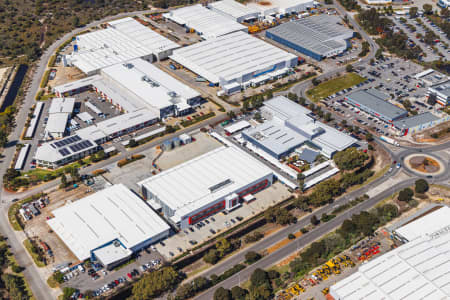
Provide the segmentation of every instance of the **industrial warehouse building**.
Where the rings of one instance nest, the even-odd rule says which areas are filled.
[[[360,266],[357,272],[342,280],[330,287],[330,295],[336,300],[350,300],[363,299],[367,300],[394,299],[414,300],[419,299],[430,300],[450,298],[450,224],[449,219],[450,211],[449,207],[443,207],[417,219],[410,219],[408,224],[396,229],[396,235],[402,235],[402,240],[406,243],[385,254],[370,261]]]
[[[266,31],[266,36],[271,39],[279,43],[320,61],[324,58],[335,56],[344,52],[350,45],[349,41],[353,36],[353,31],[343,26],[340,18],[336,16],[326,15],[318,15],[288,22],[270,29]]]
[[[38,147],[34,156],[37,166],[51,168],[57,168],[68,163],[75,161],[92,154],[98,151],[99,147],[94,141],[83,139],[79,135],[74,135],[61,139],[61,140],[45,143]]]
[[[260,11],[262,16],[274,16],[281,17],[292,14],[302,12],[314,7],[314,0],[272,0],[270,1],[253,1],[246,4],[246,6],[252,9],[256,9]]]
[[[100,262],[109,270],[129,259],[132,254],[167,237],[170,229],[169,225],[141,199],[123,185],[114,185],[96,193],[52,211],[54,217],[46,222],[81,262],[88,259]]]
[[[171,116],[178,116],[190,113],[196,105],[200,104],[201,98],[200,93],[179,81],[150,63],[140,58],[103,68],[98,74],[93,76],[91,80],[83,79],[78,81],[55,87],[55,91],[57,95],[73,94],[91,88],[98,92],[102,97],[114,105],[120,110],[124,112],[133,112],[142,109],[146,109],[150,111],[161,119]]]
[[[253,128],[245,130],[242,134],[243,138],[272,156],[278,159],[290,154],[298,148],[304,145],[320,150],[323,155],[329,158],[337,151],[341,151],[356,144],[357,140],[352,137],[337,130],[316,120],[310,115],[311,111],[297,104],[283,96],[279,96],[265,102],[266,103],[261,109],[261,114],[267,121]]]
[[[348,103],[378,118],[385,122],[392,123],[395,121],[408,116],[408,112],[405,110],[394,105],[387,101],[389,98],[389,96],[375,89],[368,89],[355,92],[348,95],[344,98]]]
[[[428,88],[427,95],[429,97],[431,96],[435,98],[436,102],[443,106],[447,106],[450,102],[450,80],[449,80],[433,85]]]
[[[255,8],[250,8],[236,1],[232,0],[223,0],[219,1],[208,3],[208,8],[233,20],[239,23],[241,23],[256,20],[260,17],[261,11]]]
[[[248,28],[225,16],[216,12],[216,11],[208,9],[200,4],[195,4],[197,5],[188,6],[172,10],[162,16],[182,26],[186,27],[186,31],[192,29],[204,39],[209,39],[219,37],[234,32],[241,31],[246,33]]]
[[[156,59],[159,60],[166,58],[171,54],[173,49],[179,48],[180,46],[168,39],[160,35],[132,18],[123,18],[108,23],[108,28],[80,35],[76,37],[75,42],[74,51],[71,55],[67,57],[68,62],[78,68],[87,75],[92,75],[98,72],[102,68],[127,61],[132,59],[141,58],[151,61]]]
[[[429,112],[424,112],[426,113],[411,116],[406,118],[401,119],[393,122],[394,127],[400,131],[405,136],[409,134],[413,134],[426,129],[434,126],[446,120],[450,119],[450,116],[443,119],[443,120]]]
[[[147,110],[143,109],[137,111],[120,115],[95,124],[76,131],[76,134],[57,141],[45,143],[38,147],[34,157],[39,167],[57,168],[92,154],[96,152],[100,149],[99,145],[107,141],[123,135],[151,125],[158,121],[158,117]]]
[[[220,85],[228,94],[254,84],[269,80],[273,76],[280,75],[288,72],[289,69],[297,65],[298,61],[298,57],[250,35],[240,31],[175,50],[173,54],[170,58],[212,83]]]
[[[274,175],[272,170],[238,148],[224,146],[209,152],[149,178],[138,183],[145,198],[156,208],[161,207],[163,214],[175,225],[184,229],[219,211],[235,209],[241,205],[241,201],[247,195],[256,193],[272,184]]]
[[[45,131],[46,136],[50,135],[51,137],[56,138],[62,138],[65,133],[67,124],[70,117],[73,111],[75,102],[75,98],[53,98],[50,105],[48,119],[46,126]]]

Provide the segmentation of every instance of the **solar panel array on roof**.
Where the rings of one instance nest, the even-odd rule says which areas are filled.
[[[54,143],[53,144],[57,146],[59,148],[73,143],[81,140],[81,139],[78,135],[74,135],[56,142]]]
[[[58,150],[61,155],[66,156],[70,154],[70,153],[67,148],[63,148]]]
[[[82,150],[92,146],[93,144],[88,140],[86,140],[79,143],[72,145],[69,146],[70,149],[74,152],[78,152]]]

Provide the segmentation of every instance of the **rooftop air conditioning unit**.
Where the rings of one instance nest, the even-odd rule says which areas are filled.
[[[173,98],[177,97],[177,93],[173,91],[169,91],[167,94],[171,97]]]

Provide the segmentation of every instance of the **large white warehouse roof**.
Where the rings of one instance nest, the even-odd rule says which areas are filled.
[[[271,0],[269,1],[259,1],[251,2],[247,3],[247,6],[252,9],[257,9],[261,11],[264,16],[276,14],[284,14],[296,12],[304,11],[308,8],[312,8],[314,0]]]
[[[184,25],[189,28],[192,28],[205,39],[214,38],[238,31],[247,31],[247,27],[240,24],[212,10],[210,10],[200,4],[184,7],[171,11],[168,13],[164,14],[165,17],[181,25]]]
[[[112,241],[117,239],[128,249],[148,240],[169,230],[169,226],[142,200],[122,184],[117,184],[72,203],[57,209],[52,212],[55,217],[47,221],[49,225],[53,230],[66,244],[79,260],[84,260],[90,257],[91,251]]]
[[[214,83],[219,83],[221,78],[227,81],[240,78],[244,75],[249,74],[253,72],[255,77],[261,72],[267,71],[278,64],[296,59],[296,56],[243,32],[236,32],[214,39],[212,39],[175,50],[171,58],[201,76]]]
[[[218,199],[234,192],[257,180],[269,175],[274,172],[269,168],[244,152],[233,147],[221,147],[142,181],[137,184],[143,186],[162,201],[175,212],[175,217],[180,218]],[[220,184],[220,188],[214,188]]]
[[[131,18],[126,18],[108,23],[112,26],[108,28],[77,36],[76,38],[78,50],[73,53],[69,59],[74,65],[87,74],[91,74],[104,67],[123,62],[131,59],[153,55],[157,55],[162,52],[180,47],[177,44],[162,36]]]
[[[141,102],[147,106],[153,107],[159,109],[177,104],[181,102],[185,103],[189,99],[195,98],[201,96],[198,92],[174,78],[167,73],[161,70],[152,64],[142,59],[134,59],[122,64],[118,64],[102,69],[101,72],[108,78],[114,80],[116,84],[112,86],[109,82],[105,85],[111,89],[115,86],[120,85],[119,91],[126,90],[135,97],[130,97],[124,99],[124,103],[129,102]],[[115,97],[109,94],[115,100],[120,97]],[[140,104],[136,103],[135,106],[140,108]]]
[[[450,223],[448,219],[449,211],[447,206],[405,226],[410,229],[417,229],[421,235],[401,246],[361,266],[357,272],[332,286],[329,293],[337,300],[348,300],[365,299],[369,300],[396,299],[412,300],[421,299],[427,300],[444,299],[450,299]],[[443,219],[443,214],[448,217]]]
[[[236,1],[232,0],[223,0],[214,2],[208,4],[208,7],[239,22],[243,21],[250,18],[257,18],[261,12],[257,9],[248,7]]]

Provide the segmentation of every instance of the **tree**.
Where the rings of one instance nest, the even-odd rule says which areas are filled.
[[[440,12],[440,16],[443,18],[447,18],[450,17],[450,10],[447,8],[442,8]],[[444,21],[444,25],[446,26],[447,29],[448,27],[448,21],[446,24]]]
[[[178,288],[176,292],[176,298],[179,299],[187,299],[192,297],[195,295],[195,291],[191,282],[189,282],[184,284],[179,287]]]
[[[324,119],[326,122],[330,122],[332,120],[332,116],[330,112],[327,112],[324,117]]]
[[[245,255],[245,260],[247,264],[251,264],[261,259],[261,255],[259,253],[252,251],[248,251]]]
[[[21,175],[20,171],[17,170],[13,168],[8,168],[5,173],[4,176],[5,181],[7,182],[11,181],[15,178]]]
[[[346,67],[346,72],[350,73],[351,72],[354,70],[352,65],[350,64],[349,63]]]
[[[73,180],[75,181],[79,181],[80,179],[80,175],[78,169],[79,168],[74,167],[70,169],[70,174]]]
[[[254,287],[257,287],[265,285],[270,286],[270,281],[268,277],[268,275],[266,271],[259,268],[257,268],[252,274],[250,278],[251,285]]]
[[[64,173],[63,175],[62,173],[61,180],[61,187],[63,188],[67,187],[67,178]]]
[[[62,299],[66,300],[70,299],[72,295],[76,292],[76,289],[74,288],[69,287],[65,287],[64,286],[63,291]]]
[[[310,219],[311,224],[315,225],[315,226],[319,224],[320,223],[320,219],[319,221],[318,219],[314,214]]]
[[[128,146],[134,148],[132,147],[136,147],[138,144],[135,139],[130,139],[128,143]]]
[[[0,129],[0,147],[5,147],[8,142],[8,136],[7,132],[3,129]]]
[[[290,240],[294,240],[296,237],[294,234],[290,233],[288,235],[288,239]]]
[[[216,243],[216,248],[218,252],[220,257],[222,257],[232,250],[232,246],[230,242],[227,239],[223,238]]]
[[[432,5],[427,3],[425,4],[423,4],[423,9],[425,14],[431,14],[432,12]]]
[[[80,25],[80,20],[78,16],[74,16],[72,20],[72,25],[75,27],[79,27]]]
[[[220,257],[218,251],[215,249],[211,249],[203,256],[203,260],[207,263],[213,264],[217,263],[220,259]]]
[[[370,142],[374,140],[373,135],[369,132],[368,131],[365,135],[366,140],[369,142]]]
[[[227,114],[230,119],[232,119],[236,118],[236,113],[235,115],[234,111],[230,110]]]
[[[333,156],[333,161],[335,162],[339,169],[344,170],[351,170],[357,167],[361,167],[368,158],[368,155],[362,151],[359,150],[354,147],[351,147],[337,153]]]
[[[332,5],[333,4],[333,0],[325,0],[325,4],[328,5]]]
[[[427,181],[423,179],[420,179],[415,182],[415,192],[421,194],[422,194],[428,191],[429,187],[428,183]]]
[[[214,300],[232,300],[232,296],[231,291],[222,287],[219,287],[214,293]]]
[[[206,289],[210,287],[211,286],[211,282],[207,278],[200,276],[198,277],[197,277],[193,280],[192,285],[194,289],[195,292],[198,292]]]
[[[359,214],[356,214],[352,216],[352,221],[356,226],[358,231],[364,235],[364,236],[368,236],[373,234],[377,224],[379,223],[379,219],[374,215],[368,212],[364,211]]]
[[[133,300],[150,299],[155,298],[164,293],[168,291],[173,290],[176,286],[182,279],[179,273],[172,268],[174,267],[168,267],[149,273],[145,274],[142,278],[133,285],[132,290],[132,296],[129,300]]]
[[[313,85],[315,86],[319,85],[321,81],[316,78],[313,78],[312,81]]]
[[[398,196],[398,200],[400,201],[407,202],[411,201],[414,194],[413,190],[409,188],[406,188],[401,191],[400,192]]]
[[[299,99],[297,94],[295,93],[289,92],[287,96],[287,98],[295,102],[297,102]]]
[[[347,219],[348,220],[344,220],[343,224],[341,226],[338,231],[339,235],[340,233],[344,238],[351,234],[355,232],[356,228],[356,226],[351,220]]]
[[[409,14],[411,18],[415,18],[417,17],[418,7],[414,6],[409,9]]]
[[[232,299],[235,300],[245,300],[248,294],[248,292],[247,290],[242,288],[238,286],[236,286],[231,289]]]

